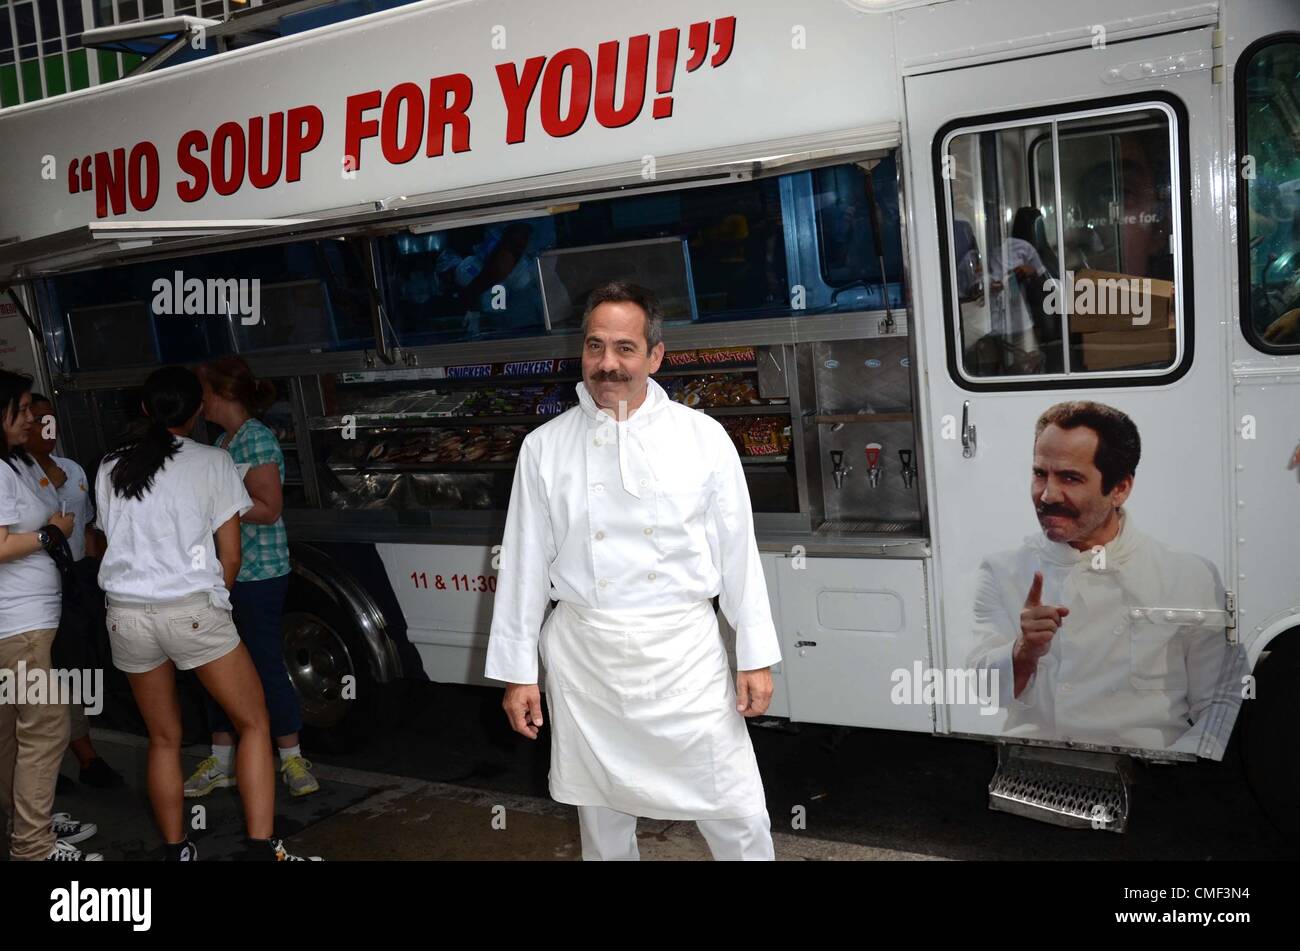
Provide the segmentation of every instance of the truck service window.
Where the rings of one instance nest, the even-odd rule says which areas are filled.
[[[1080,376],[1163,376],[1177,366],[1190,351],[1183,310],[1183,216],[1176,145],[1177,118],[1164,103],[1143,103],[1129,108],[1091,110],[951,129],[942,140],[939,161],[947,214],[948,332],[953,335],[958,371],[966,381],[1033,384]]]
[[[1236,75],[1239,183],[1238,218],[1242,232],[1239,242],[1242,327],[1244,336],[1257,348],[1271,353],[1300,351],[1300,35],[1293,34],[1281,39],[1272,38],[1242,56]]]

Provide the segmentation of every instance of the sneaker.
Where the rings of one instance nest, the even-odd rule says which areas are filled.
[[[105,762],[103,758],[97,756],[91,760],[89,765],[81,769],[78,777],[80,782],[89,786],[102,789],[115,788],[125,786],[125,781],[121,775]]]
[[[200,763],[195,771],[186,781],[184,785],[184,794],[186,798],[199,798],[207,795],[215,789],[237,785],[235,774],[225,772],[219,765],[216,756],[209,756]]]
[[[183,846],[174,857],[165,854],[165,860],[174,861],[198,861],[198,852],[196,847],[193,842],[186,840]],[[169,850],[172,847],[166,846],[165,851]]]
[[[98,833],[97,824],[76,821],[69,813],[59,812],[52,815],[52,828],[58,840],[71,845],[84,841]]]
[[[269,841],[274,853],[274,860],[282,862],[287,861],[322,861],[321,856],[297,856],[289,853],[285,847],[282,839],[271,839]]]
[[[102,861],[103,856],[99,853],[84,852],[63,840],[57,840],[53,851],[47,856],[46,861]]]
[[[318,782],[310,771],[312,764],[300,755],[291,757],[281,765],[281,771],[293,797],[304,796],[318,791],[320,787]]]

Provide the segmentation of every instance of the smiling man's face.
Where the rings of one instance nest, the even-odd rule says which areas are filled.
[[[583,347],[582,366],[585,385],[598,407],[620,416],[620,404],[626,404],[626,414],[634,412],[645,400],[648,377],[659,369],[664,353],[663,343],[647,348],[645,312],[636,304],[629,302],[604,302],[591,311]]]
[[[1132,476],[1123,477],[1106,493],[1102,491],[1102,474],[1095,464],[1098,434],[1088,426],[1077,426],[1068,430],[1053,424],[1046,427],[1035,442],[1031,486],[1031,496],[1040,525],[1050,540],[1084,550],[1109,542],[1118,532],[1118,508],[1123,505],[1132,490]]]

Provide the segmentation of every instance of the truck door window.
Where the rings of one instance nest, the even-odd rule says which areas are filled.
[[[1300,351],[1300,35],[1292,34],[1282,38],[1270,38],[1244,52],[1235,76],[1239,166],[1238,219],[1242,231],[1239,239],[1242,333],[1257,349],[1275,353]]]
[[[955,367],[965,381],[1005,384],[1020,378],[1033,385],[1091,375],[1163,376],[1177,366],[1186,347],[1178,308],[1182,213],[1177,188],[1174,114],[1166,105],[1147,105],[1120,110],[1094,110],[949,131],[939,156],[947,209],[946,262]]]

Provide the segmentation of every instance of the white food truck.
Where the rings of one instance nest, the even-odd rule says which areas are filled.
[[[58,402],[64,450],[92,469],[139,415],[133,390],[154,368],[237,352],[282,395],[268,416],[289,458],[286,515],[294,557],[284,647],[309,723],[342,728],[399,676],[481,684],[496,558],[519,440],[574,402],[582,301],[595,284],[618,277],[650,285],[665,303],[667,357],[658,378],[672,397],[720,419],[741,452],[783,656],[770,715],[795,721],[983,738],[1000,746],[990,805],[1068,825],[1125,828],[1130,762],[1222,759],[1233,735],[1259,798],[1285,823],[1300,791],[1294,760],[1300,609],[1300,8],[1293,0],[1044,0],[566,1],[562,4],[429,0],[0,112],[0,273],[10,325],[37,329],[41,377]],[[1020,612],[1038,604],[1067,609],[1040,657],[1024,650]],[[1122,505],[1121,532],[1091,547],[1066,529]],[[1035,438],[1043,415],[1070,447],[1048,451]]]

